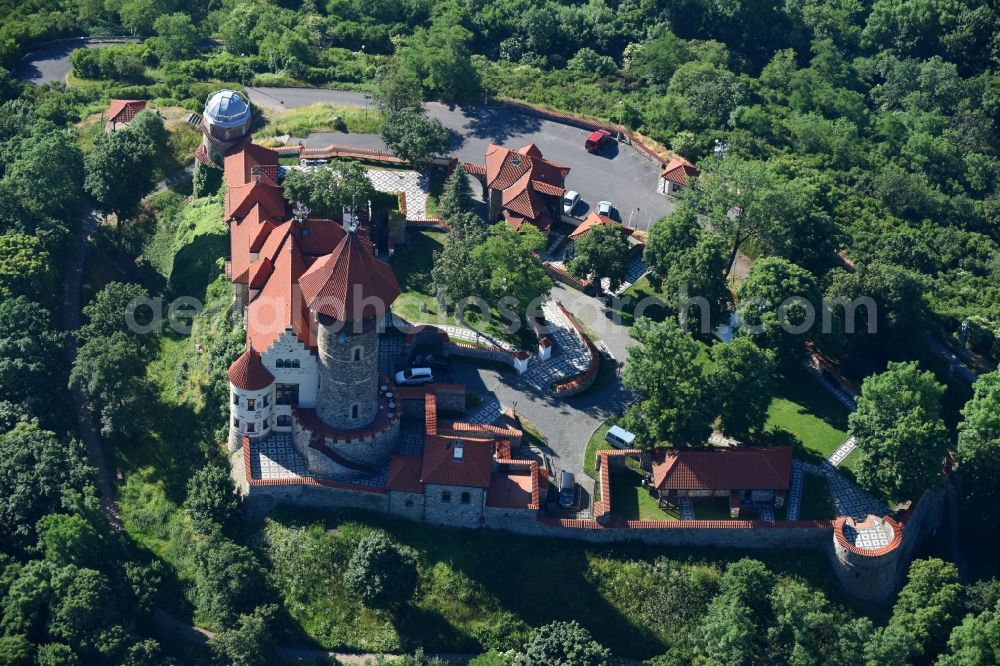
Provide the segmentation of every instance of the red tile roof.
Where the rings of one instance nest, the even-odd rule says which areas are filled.
[[[133,100],[111,99],[107,113],[108,121],[129,123],[136,115],[145,109],[147,102],[144,100]]]
[[[271,217],[282,219],[286,216],[286,202],[283,196],[282,188],[261,180],[230,188],[226,191],[225,204],[225,215],[227,219],[240,218],[247,216],[255,205],[260,204]]]
[[[300,249],[304,255],[313,256],[320,256],[332,253],[343,239],[346,233],[342,225],[334,220],[315,218],[310,218],[303,224],[295,223],[296,231]]]
[[[229,381],[236,389],[254,391],[264,389],[274,381],[273,375],[263,366],[260,354],[250,346],[246,351],[237,358],[230,366],[228,372]]]
[[[228,155],[224,159],[224,169],[227,186],[231,188],[241,186],[251,182],[254,178],[254,168],[259,168],[262,179],[272,185],[277,185],[277,177],[279,161],[279,156],[276,151],[251,143],[246,143],[237,151]]]
[[[689,185],[691,181],[697,179],[699,175],[698,169],[690,162],[682,157],[675,155],[668,163],[662,174],[663,178],[678,185],[685,186]]]
[[[503,213],[505,219],[514,231],[518,231],[526,224],[533,226],[543,233],[547,233],[552,225],[552,220],[547,214],[543,214],[538,217],[533,219],[505,210]]]
[[[247,271],[251,264],[251,253],[259,252],[272,231],[277,225],[277,221],[258,204],[254,206],[242,220],[234,220],[230,225],[230,232],[231,280],[235,282],[247,283]]]
[[[792,458],[792,447],[745,447],[739,448],[685,449],[659,448],[653,454],[653,483],[658,490],[745,490],[750,489],[771,490],[788,489],[790,485]]]
[[[302,293],[310,309],[342,321],[354,321],[380,316],[389,310],[390,306],[400,294],[400,288],[391,267],[375,257],[372,244],[356,234],[347,234],[332,253],[318,259],[300,279]]]
[[[413,493],[422,493],[424,489],[420,481],[420,477],[422,461],[420,457],[414,456],[402,456],[394,455],[391,459],[385,487],[389,490]]]
[[[307,309],[297,282],[305,271],[305,264],[292,236],[288,232],[291,223],[287,223],[272,233],[265,245],[266,250],[274,237],[282,241],[279,249],[273,256],[273,269],[262,289],[250,299],[247,314],[247,335],[251,346],[262,352],[270,348],[285,330],[292,329],[304,345],[311,347],[311,335]]]
[[[584,220],[574,231],[569,234],[569,238],[575,240],[584,235],[596,226],[605,225],[615,225],[626,235],[631,235],[634,231],[626,227],[610,217],[600,215],[594,211],[590,211]]]
[[[531,173],[530,180],[542,182],[561,187],[570,170],[568,167],[543,159],[537,148],[530,144],[519,151],[512,151],[501,146],[492,144],[487,148],[486,159],[486,185],[490,187],[503,190],[509,187],[526,173]]]
[[[420,481],[425,484],[434,484],[486,488],[490,486],[491,467],[493,458],[494,444],[493,440],[474,439],[428,435],[425,441]],[[454,453],[456,447],[460,442],[463,452],[461,460],[456,460]]]
[[[545,210],[545,203],[535,189],[530,180],[530,172],[525,172],[523,176],[502,192],[502,204],[506,209],[530,219],[538,218]]]
[[[534,466],[529,468],[497,473],[492,476],[487,493],[486,502],[488,506],[496,508],[521,509],[538,509],[536,500],[538,479],[536,475]]]

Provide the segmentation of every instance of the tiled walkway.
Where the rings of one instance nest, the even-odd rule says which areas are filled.
[[[466,422],[474,424],[491,424],[499,418],[503,409],[502,405],[494,398],[488,398],[481,404],[477,410],[465,419]]]
[[[429,187],[429,178],[426,172],[369,169],[367,172],[368,176],[376,190],[389,193],[404,192],[406,199],[406,220],[422,220],[427,218],[426,210]]]
[[[832,466],[838,466],[849,454],[855,450],[856,446],[856,438],[852,435],[846,440],[831,454],[827,460]]]
[[[552,383],[577,374],[587,369],[590,361],[589,351],[584,345],[559,307],[552,301],[547,301],[542,307],[542,312],[553,330],[547,335],[553,343],[553,351],[551,357],[544,361],[538,356],[531,357],[527,371],[522,378],[541,393],[547,393]]]
[[[834,507],[837,515],[849,515],[859,520],[863,519],[867,514],[884,515],[889,512],[888,507],[882,502],[871,496],[858,486],[838,472],[834,466],[827,461],[821,466],[799,461],[793,461],[793,485],[794,481],[795,470],[801,469],[802,472],[824,477],[827,481]],[[791,512],[791,499],[788,510]]]
[[[807,371],[811,374],[846,407],[851,411],[856,410],[857,406],[855,400],[851,395],[814,368],[807,360],[803,364]]]
[[[612,293],[616,295],[620,295],[633,284],[641,279],[648,271],[647,265],[643,259],[642,253],[639,253],[629,261],[625,278],[619,289]],[[606,280],[602,283],[602,287],[607,290],[609,286]]]
[[[266,480],[272,480],[301,477],[307,473],[307,465],[305,460],[294,448],[291,435],[287,433],[275,433],[263,441],[252,442],[250,448],[252,477]]]
[[[803,463],[797,460],[793,462],[791,484],[790,490],[787,501],[786,512],[786,518],[789,522],[798,520],[804,479]]]
[[[695,520],[694,512],[692,500],[687,497],[679,498],[679,505],[681,517],[682,520]]]

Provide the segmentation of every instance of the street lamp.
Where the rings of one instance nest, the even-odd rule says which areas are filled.
[[[623,115],[625,99],[621,98],[617,104],[619,107],[619,126],[623,126]]]

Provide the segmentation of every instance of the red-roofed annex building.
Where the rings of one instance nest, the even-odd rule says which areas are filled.
[[[135,116],[145,109],[147,103],[145,100],[123,99],[111,99],[107,113],[107,121],[110,125],[112,131],[116,130],[118,124],[128,126]]]
[[[504,218],[516,231],[526,224],[536,227],[545,234],[561,216],[561,199],[564,193],[565,179],[571,169],[562,165],[544,159],[541,152],[535,144],[529,144],[515,150],[492,144],[486,149],[485,164],[470,165],[468,171],[483,180],[487,192],[488,214],[490,223]]]
[[[690,186],[698,179],[700,172],[690,161],[678,155],[674,155],[662,172],[659,180],[658,191],[662,194],[676,194],[686,187]]]

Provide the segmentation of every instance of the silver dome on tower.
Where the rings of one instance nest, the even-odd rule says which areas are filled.
[[[252,122],[252,114],[248,100],[241,93],[231,90],[225,89],[216,92],[209,96],[203,114],[201,126],[204,136],[203,144],[207,157],[214,163],[221,166],[226,152],[250,137]]]

